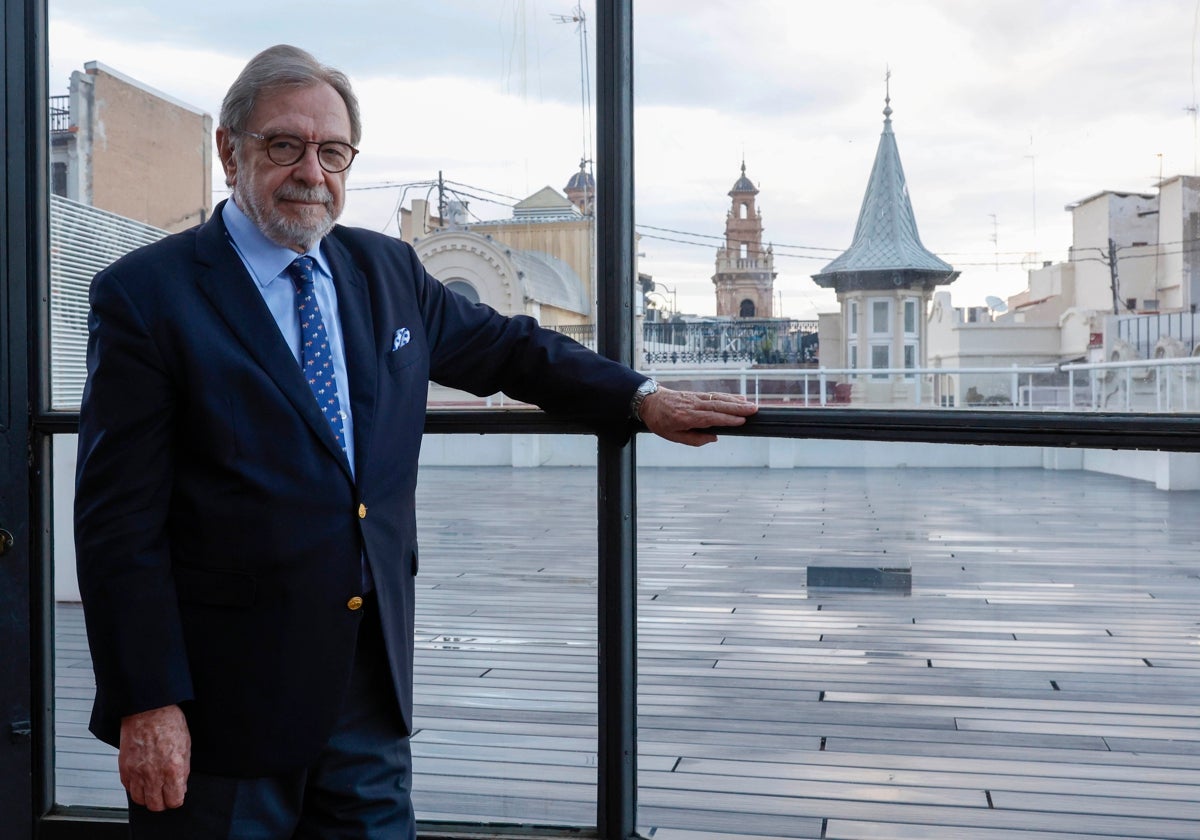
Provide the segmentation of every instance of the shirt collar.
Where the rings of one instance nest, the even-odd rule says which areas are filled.
[[[283,275],[288,266],[299,256],[294,250],[281,246],[267,238],[232,199],[226,202],[222,210],[222,218],[234,247],[259,288],[266,288],[278,277]],[[320,243],[305,253],[316,261],[318,274],[331,279],[332,273]]]

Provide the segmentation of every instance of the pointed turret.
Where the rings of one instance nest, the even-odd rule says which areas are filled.
[[[931,290],[934,286],[947,284],[959,277],[959,272],[925,248],[920,239],[892,127],[890,93],[885,98],[883,130],[859,215],[852,243],[845,252],[812,277],[818,285],[841,292],[857,289],[889,289],[903,287]]]

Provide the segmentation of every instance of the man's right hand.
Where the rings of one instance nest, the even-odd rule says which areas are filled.
[[[121,781],[134,802],[155,812],[180,807],[184,801],[190,769],[191,740],[185,717],[177,704],[128,716],[122,719],[118,765]]]

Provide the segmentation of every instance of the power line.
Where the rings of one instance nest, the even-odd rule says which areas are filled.
[[[389,189],[405,188],[415,186],[422,186],[433,183],[433,181],[416,181],[414,182],[383,182],[378,184],[374,184],[346,187],[346,192],[382,190]]]
[[[725,236],[638,223],[636,227],[641,236],[649,239],[709,249],[726,242]],[[847,249],[785,243],[771,243],[776,255],[785,258],[821,261],[830,259],[823,254],[842,254]],[[521,200],[513,196],[462,182],[444,179],[444,184],[452,184],[462,189],[451,190],[454,194],[502,206],[513,206]],[[1154,248],[1150,253],[1118,255],[1118,260],[1138,259],[1185,254],[1190,252],[1182,248],[1176,251],[1163,250],[1169,247],[1180,246],[1195,247],[1200,241],[1198,237],[1189,239],[1154,244],[1119,246],[1118,251],[1137,247]],[[995,251],[989,261],[956,261],[956,267],[1026,267],[1026,251]],[[1101,262],[1107,266],[1107,249],[1091,246],[1074,249],[1065,263]],[[411,187],[436,185],[437,181],[416,181],[412,182],[387,182],[350,188],[363,191],[402,188],[405,192]],[[949,252],[940,252],[942,256],[951,257],[961,256],[987,258],[984,252]],[[1003,255],[1021,255],[1020,260],[1002,261],[996,258]],[[787,253],[788,250],[822,252],[817,254]],[[676,235],[669,237],[644,232],[655,231]],[[1093,252],[1099,256],[1082,257],[1078,254]],[[477,221],[484,221],[472,212]]]
[[[636,227],[641,229],[652,230],[705,239],[710,239],[725,242],[725,236],[693,232],[644,224],[637,224]],[[773,248],[783,248],[820,251],[839,253],[846,249],[831,248],[802,245],[794,245],[783,243],[771,243]]]
[[[518,203],[523,200],[506,194],[492,191],[477,186],[455,181],[450,179],[444,179],[444,183],[467,188],[478,192],[487,194],[505,199],[514,203]],[[502,202],[493,202],[497,204]],[[480,199],[483,200],[491,200],[489,199]]]

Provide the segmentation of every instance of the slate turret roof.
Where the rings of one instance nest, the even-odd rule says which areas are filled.
[[[885,100],[883,130],[861,208],[852,243],[845,252],[812,277],[818,285],[840,291],[862,288],[926,287],[948,284],[958,277],[959,272],[925,248],[920,239],[892,127],[889,95]]]

